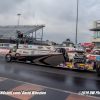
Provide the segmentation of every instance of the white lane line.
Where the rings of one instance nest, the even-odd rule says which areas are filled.
[[[35,84],[22,81],[20,81],[8,78],[2,77],[0,77],[1,78],[2,78],[15,81],[17,82],[26,83],[26,84],[39,86],[41,87],[50,89],[62,92],[74,94],[79,95],[79,94],[74,92],[68,91],[63,90],[55,88],[44,86]],[[93,98],[100,99],[100,97],[91,96],[87,95],[80,95],[82,96],[89,97]]]

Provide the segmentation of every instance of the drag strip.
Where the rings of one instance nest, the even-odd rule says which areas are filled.
[[[45,66],[40,66],[32,64],[21,63],[15,62],[11,62],[9,63],[5,61],[5,55],[1,54],[0,55],[0,77],[5,77],[11,79],[25,82],[39,85],[56,89],[65,91],[69,91],[74,93],[78,93],[80,91],[100,91],[100,76],[99,78],[95,71],[84,71],[74,70],[58,68],[53,68]],[[100,97],[100,95],[93,95],[91,96]]]

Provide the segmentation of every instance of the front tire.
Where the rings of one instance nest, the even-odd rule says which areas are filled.
[[[5,60],[8,62],[10,62],[12,57],[11,54],[7,54],[5,57]]]

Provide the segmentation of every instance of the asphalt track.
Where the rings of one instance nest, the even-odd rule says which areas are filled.
[[[28,100],[82,100],[88,99],[86,100],[96,100],[100,99],[100,94],[93,94],[82,96],[81,96],[77,94],[81,91],[90,91],[88,92],[95,91],[100,91],[100,78],[97,74],[96,71],[84,71],[59,68],[56,68],[44,66],[40,66],[32,64],[19,62],[9,62],[9,63],[5,61],[5,54],[0,54],[0,80],[1,78],[0,86],[0,90],[4,90],[4,91],[16,89],[16,87],[24,89],[23,87],[27,88],[28,87],[38,87],[34,90],[37,90],[37,88],[46,92],[46,94],[45,96],[37,95],[33,96],[33,95],[28,98],[25,99],[25,96],[21,97],[21,95],[18,99],[18,96],[0,95],[1,100],[5,100],[5,98],[9,98],[6,100],[21,100],[19,99]],[[22,85],[26,84],[26,86],[24,86]],[[33,85],[34,86],[29,86],[29,85]]]

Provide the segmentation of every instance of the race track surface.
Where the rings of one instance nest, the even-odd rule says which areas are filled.
[[[78,95],[79,92],[84,91],[95,92],[100,91],[100,78],[97,74],[96,71],[89,71],[75,70],[59,68],[55,68],[46,66],[42,66],[26,63],[18,62],[12,61],[14,62],[6,62],[5,59],[5,54],[0,54],[0,91],[6,91],[10,90],[15,91],[20,91],[24,90],[30,91],[28,90],[34,91],[32,90],[39,91],[43,91],[47,93],[44,95],[26,95],[28,96],[22,95],[18,96],[14,95],[0,95],[0,98],[5,99],[3,98],[8,98],[8,100],[21,100],[19,99],[28,100],[80,100],[82,99],[95,100],[93,99],[98,100],[100,99],[100,94],[94,93],[96,94],[90,94],[86,96]]]

